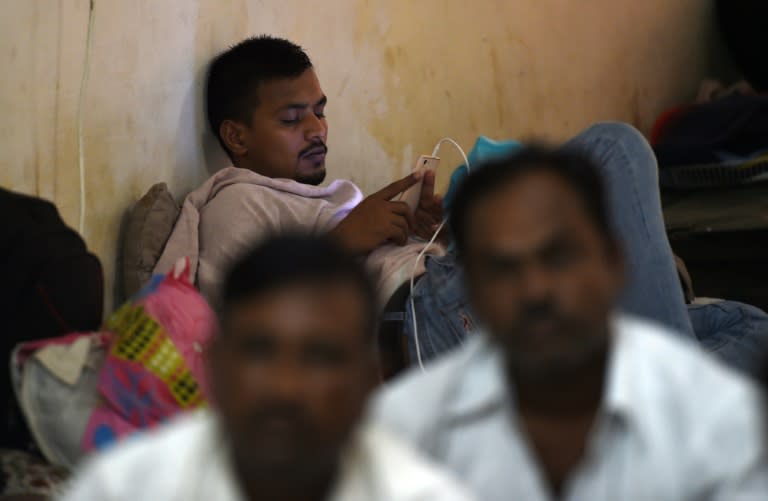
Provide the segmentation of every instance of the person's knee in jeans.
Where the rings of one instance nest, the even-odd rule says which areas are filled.
[[[714,354],[729,366],[752,376],[759,374],[768,359],[768,314],[754,306],[734,301],[718,301],[707,304],[692,304],[687,307],[697,338],[704,349]]]

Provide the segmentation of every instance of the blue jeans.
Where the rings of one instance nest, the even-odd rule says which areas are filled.
[[[739,331],[741,324],[735,321],[737,306],[694,306],[689,316],[663,220],[658,183],[658,171],[654,153],[643,136],[631,126],[620,123],[602,123],[594,125],[566,143],[562,148],[577,149],[590,155],[599,167],[603,176],[612,226],[622,245],[627,265],[627,284],[620,300],[620,310],[653,319],[685,337],[706,340],[728,362],[740,367],[752,366],[738,357],[760,343],[751,339],[764,339],[768,333],[768,316],[760,310],[750,307],[751,328]],[[413,299],[418,325],[418,341],[422,360],[426,361],[460,344],[476,323],[464,292],[462,271],[452,251],[445,256],[426,260],[426,274],[415,285]],[[409,337],[412,357],[416,356],[413,323],[414,311],[408,301],[406,311],[405,333]],[[734,345],[729,340],[737,330],[747,340]],[[755,357],[755,353],[748,353],[745,358]],[[721,329],[727,322],[729,329]]]
[[[768,315],[762,310],[750,305],[734,301],[721,301],[704,305],[688,305],[688,311],[696,336],[704,349],[713,353],[728,365],[748,374],[758,377],[764,377],[768,354]]]

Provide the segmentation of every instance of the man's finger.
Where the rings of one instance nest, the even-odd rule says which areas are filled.
[[[421,179],[422,175],[419,173],[413,173],[405,177],[388,185],[370,196],[372,198],[376,198],[384,200],[389,200],[417,183]]]
[[[390,227],[390,235],[389,239],[397,244],[402,246],[407,243],[409,234],[408,230],[401,227],[394,223]]]
[[[423,224],[419,224],[417,229],[414,233],[421,238],[425,240],[429,240],[435,232],[429,230],[430,225],[422,223]]]
[[[414,216],[417,225],[424,224],[430,226],[434,224],[439,224],[441,221],[442,212],[438,210],[439,214],[436,214],[434,210],[418,209]]]
[[[429,170],[424,173],[423,178],[423,182],[421,191],[419,204],[422,206],[426,206],[429,204],[433,203],[434,195],[434,190],[436,177],[434,171]]]
[[[384,238],[388,241],[401,245],[406,245],[408,237],[410,233],[404,220],[393,215],[382,229]]]
[[[390,202],[391,211],[395,214],[403,218],[407,222],[409,230],[415,228],[415,219],[410,207],[404,202]]]
[[[427,221],[431,224],[437,223],[441,222],[441,218],[442,214],[436,214],[434,210],[419,209],[416,214],[416,220]],[[438,210],[437,212],[442,212]]]
[[[425,206],[426,212],[430,213],[430,216],[439,222],[441,222],[444,216],[443,205],[443,197],[439,195],[434,195],[432,203]]]
[[[411,228],[409,228],[407,220],[398,215],[393,215],[392,220],[391,218],[390,224],[394,224],[403,230],[406,234],[410,233]]]

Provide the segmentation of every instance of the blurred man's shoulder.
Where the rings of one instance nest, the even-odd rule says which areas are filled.
[[[105,463],[122,464],[129,468],[131,464],[140,467],[148,466],[147,461],[151,463],[153,458],[157,458],[159,453],[163,455],[174,454],[185,454],[214,430],[214,418],[208,411],[198,411],[181,415],[162,425],[150,430],[140,432],[124,439],[119,443],[108,448],[93,459],[101,460]]]
[[[184,415],[154,429],[125,438],[120,442],[86,459],[73,477],[60,500],[65,501],[75,501],[109,499],[118,500],[141,499],[174,499],[173,493],[177,492],[190,482],[189,478],[190,472],[185,470],[201,455],[201,446],[211,435],[215,429],[213,416],[205,411]]]
[[[655,377],[664,379],[667,387],[672,391],[681,390],[688,391],[697,388],[709,388],[713,385],[740,389],[751,393],[757,388],[748,377],[727,366],[713,353],[708,352],[694,339],[690,339],[655,322],[628,315],[621,315],[614,318],[620,338],[620,348],[625,357],[640,360],[634,365],[656,370]]]
[[[483,371],[477,371],[475,366],[481,366],[486,362],[491,350],[483,334],[477,334],[468,338],[462,346],[434,361],[427,364],[423,370],[417,366],[397,378],[378,391],[372,399],[370,406],[370,415],[374,421],[418,444],[423,440],[423,436],[444,413],[446,407],[451,406],[454,399],[460,399],[465,386],[473,384],[466,376],[470,374],[481,375]]]
[[[762,410],[763,398],[757,385],[746,376],[725,365],[712,353],[707,352],[696,342],[652,322],[629,316],[621,316],[616,321],[620,338],[615,353],[620,359],[621,367],[616,369],[624,373],[622,385],[636,404],[636,411],[652,419],[651,413],[658,415],[662,414],[688,424],[689,429],[715,428],[735,422],[756,425]]]
[[[363,499],[459,501],[467,501],[473,498],[468,492],[446,469],[425,456],[395,434],[375,423],[367,421],[360,426],[357,437],[358,453],[351,456],[346,465],[347,482],[341,482],[339,495],[332,498],[341,501]]]

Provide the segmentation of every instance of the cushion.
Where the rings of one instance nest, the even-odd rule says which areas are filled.
[[[138,201],[128,214],[123,242],[122,257],[123,291],[126,297],[130,297],[150,280],[154,268],[161,255],[180,212],[180,208],[169,191],[166,183],[158,183],[151,187],[149,191]]]

